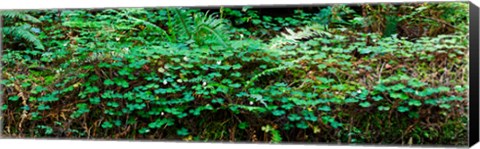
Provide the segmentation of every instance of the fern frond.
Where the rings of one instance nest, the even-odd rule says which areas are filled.
[[[173,27],[177,30],[174,31],[178,33],[176,34],[182,35],[182,34],[187,36],[187,40],[194,40],[198,44],[203,44],[208,43],[204,41],[213,41],[214,43],[218,43],[222,45],[227,48],[229,48],[226,42],[223,32],[227,32],[222,20],[216,18],[214,14],[202,13],[197,13],[192,16],[187,16],[183,10],[179,9],[173,9],[175,19],[171,20],[177,25]]]
[[[284,64],[278,67],[273,68],[269,69],[266,70],[258,74],[253,77],[248,81],[246,83],[245,88],[250,87],[250,85],[251,85],[260,78],[264,76],[271,75],[275,74],[281,71],[292,68],[297,68],[300,66],[295,64],[305,59],[305,57],[301,57],[301,58],[296,59],[292,61],[286,62],[284,62]]]
[[[29,31],[30,27],[29,25],[25,25],[21,26],[8,26],[3,28],[2,30],[5,35],[12,35],[12,36],[21,38],[33,44],[34,44],[35,48],[40,49],[45,49],[42,43],[37,37],[37,36],[32,33]]]
[[[137,18],[128,14],[132,13],[130,11],[136,10],[134,9],[127,9],[122,13],[117,11],[117,13],[118,13],[128,18],[129,19],[133,20],[140,23],[144,25],[148,28],[150,28],[160,32],[160,33],[164,35],[165,38],[167,38],[167,40],[171,42],[172,41],[172,37],[163,29],[156,25],[150,22],[140,19]],[[137,11],[136,13],[138,13]]]
[[[271,139],[272,143],[280,143],[282,140],[282,138],[279,131],[277,130],[272,130],[271,133],[272,137],[271,135]]]
[[[284,65],[274,68],[268,69],[258,74],[253,77],[248,81],[246,83],[245,88],[249,87],[256,81],[260,78],[267,75],[272,75],[279,72],[287,69],[290,68],[288,65]]]
[[[189,41],[192,37],[192,35],[187,25],[185,16],[177,9],[173,9],[174,11],[177,15],[176,15],[179,20],[180,21],[182,26],[183,26],[183,30],[187,33]]]
[[[286,34],[282,33],[283,36],[288,39],[296,40],[313,38],[320,37],[331,37],[332,35],[324,30],[321,26],[317,25],[313,25],[311,26],[307,26],[302,29],[302,31],[298,32],[293,32],[292,30],[288,29],[287,28],[287,32],[290,34]]]
[[[227,48],[229,48],[229,47],[219,34],[219,33],[216,32],[216,31],[209,27],[205,25],[200,26],[201,28],[206,30],[210,32],[217,37],[217,38],[223,45],[224,46]]]
[[[18,18],[23,20],[24,21],[30,22],[33,23],[38,23],[42,22],[38,19],[28,14],[23,11],[0,11],[0,16],[5,16],[7,18],[12,18],[10,19]]]
[[[307,40],[315,38],[325,38],[323,37],[331,38],[333,35],[325,30],[325,27],[321,25],[317,24],[312,25],[301,28],[301,31],[295,32],[293,30],[286,28],[287,33],[281,33],[280,32],[281,36],[278,36],[271,40],[271,44],[270,49],[277,49],[283,46],[288,45],[294,45],[300,42],[300,40],[304,40],[307,39]]]

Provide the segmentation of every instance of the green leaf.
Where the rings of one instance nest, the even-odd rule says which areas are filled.
[[[359,104],[360,106],[366,108],[371,106],[372,105],[368,102],[363,102]]]
[[[345,99],[345,102],[348,103],[355,103],[359,102],[359,100],[354,98],[349,98]]]
[[[116,102],[108,102],[107,105],[108,106],[115,108],[119,107],[119,104]]]
[[[415,79],[413,79],[408,81],[408,85],[413,87],[417,88],[421,87],[425,85],[426,84]]]
[[[223,104],[224,103],[224,99],[220,98],[219,98],[212,100],[212,103],[216,103]]]
[[[113,127],[112,123],[108,121],[104,122],[101,126],[103,128],[108,129]]]
[[[8,100],[13,101],[18,101],[19,97],[20,96],[12,96],[8,98]]]
[[[141,134],[145,134],[151,131],[150,130],[149,128],[142,127],[144,128],[139,129],[139,133]]]
[[[243,66],[239,64],[235,64],[231,67],[235,70],[239,69]]]
[[[285,114],[285,111],[283,110],[275,110],[271,113],[275,116],[280,116]]]
[[[441,92],[449,92],[450,90],[450,88],[444,86],[440,86],[439,88],[438,86],[438,91]]]
[[[311,113],[309,114],[306,116],[305,115],[305,120],[315,122],[319,119],[312,113]]]
[[[375,101],[379,101],[383,99],[383,97],[381,96],[375,96],[371,98]]]
[[[387,91],[386,90],[386,86],[382,85],[384,84],[379,84],[375,86],[374,85],[374,90],[381,92]]]
[[[378,110],[383,111],[389,111],[390,109],[390,107],[386,106],[380,106],[379,105]]]
[[[331,111],[331,108],[329,106],[325,105],[326,106],[319,107],[318,110],[327,112]]]
[[[237,126],[241,129],[245,129],[249,126],[247,122],[242,122]]]
[[[317,65],[317,66],[319,70],[323,70],[323,69],[327,68],[327,65],[323,64],[321,64]]]
[[[408,103],[409,106],[417,106],[417,107],[422,105],[422,103],[420,101],[416,100],[410,100]]]
[[[301,120],[301,117],[297,114],[290,114],[288,117],[289,120],[292,121],[297,121]]]
[[[308,128],[308,124],[304,121],[302,121],[296,124],[297,128],[303,129],[307,129]]]
[[[404,113],[402,112],[406,112],[410,110],[409,109],[408,107],[400,106],[397,108],[398,111]]]
[[[394,91],[398,91],[404,89],[406,86],[402,84],[397,84],[395,85],[390,87],[390,89],[392,89]]]
[[[264,126],[263,127],[262,125],[261,130],[265,132],[271,132],[269,131],[274,130],[272,126],[268,125]]]
[[[399,93],[391,92],[390,95],[390,97],[394,98],[399,99],[405,100],[409,98],[409,96],[407,94],[403,93]]]
[[[459,85],[457,85],[453,88],[455,88],[455,90],[459,91],[457,92],[461,92],[465,91],[465,88],[464,88]]]
[[[114,85],[116,83],[112,81],[113,80],[108,79],[104,81],[104,84],[108,86]]]
[[[241,84],[236,83],[234,84],[230,84],[229,87],[236,88],[242,87],[241,86]]]
[[[37,109],[41,111],[50,109],[50,106],[42,104],[40,104]]]
[[[32,83],[27,82],[23,82],[21,85],[21,87],[26,88],[32,85],[30,84]]]
[[[337,121],[332,121],[330,124],[332,127],[336,129],[343,126],[343,124],[341,123],[335,122]]]
[[[447,104],[442,104],[441,103],[440,108],[448,109],[451,108],[451,105]]]
[[[90,103],[95,104],[95,105],[100,103],[101,102],[100,97],[94,97],[89,99]]]
[[[282,104],[284,105],[280,106],[286,110],[289,110],[293,108],[294,106],[295,108],[295,105],[290,103],[286,104]]]
[[[188,129],[182,127],[182,128],[177,130],[177,135],[182,136],[187,136],[189,134]]]

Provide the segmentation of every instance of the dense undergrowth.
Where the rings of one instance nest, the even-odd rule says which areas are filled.
[[[467,141],[468,41],[467,3],[342,6],[321,7],[315,12],[304,12],[300,9],[294,9],[293,13],[279,17],[263,15],[256,9],[246,7],[239,9],[223,8],[217,11],[207,13],[194,9],[131,9],[38,11],[24,12],[2,12],[4,17],[3,66],[2,79],[3,91],[3,135],[8,137],[35,138],[52,137],[102,139],[154,139],[206,141],[267,142],[303,142],[465,145]]]

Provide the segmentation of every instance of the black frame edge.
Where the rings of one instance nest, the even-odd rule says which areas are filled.
[[[479,7],[474,4],[474,3],[470,1],[469,10],[469,15],[470,19],[469,26],[469,57],[469,88],[470,86],[469,95],[469,122],[468,126],[469,136],[469,146],[471,147],[479,142],[479,118],[480,120],[479,113],[480,113],[479,108],[479,66],[480,68],[479,59],[479,16]]]

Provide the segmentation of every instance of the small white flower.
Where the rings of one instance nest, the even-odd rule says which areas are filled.
[[[161,112],[162,117],[164,114],[164,112]]]
[[[184,59],[182,60],[188,61],[188,57],[186,56],[182,58]]]
[[[177,79],[178,84],[179,83],[182,83],[182,80],[181,79]]]
[[[253,101],[249,101],[251,102],[248,104],[253,105],[254,104]]]
[[[119,41],[121,39],[118,37],[117,36],[116,41]]]
[[[165,85],[168,83],[167,80],[164,80],[163,83]]]
[[[221,61],[217,61],[217,65],[220,65],[221,63]]]
[[[202,85],[204,86],[208,85],[207,84],[204,80]]]
[[[361,90],[358,90],[357,93],[361,93]]]
[[[335,94],[339,94],[339,92],[335,92]]]

